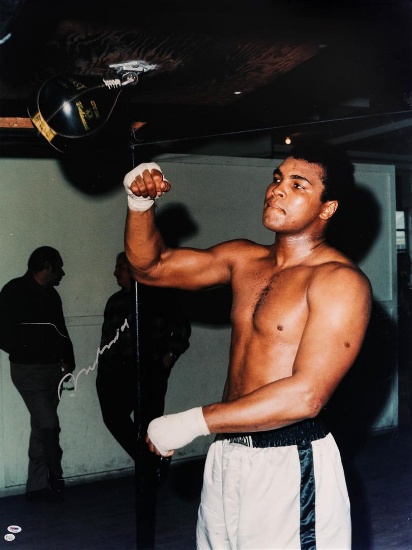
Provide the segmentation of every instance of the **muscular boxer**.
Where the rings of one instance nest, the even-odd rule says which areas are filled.
[[[357,266],[340,252],[327,244],[324,233],[337,209],[350,202],[354,188],[354,168],[345,154],[332,147],[321,144],[298,145],[274,171],[263,203],[263,225],[275,233],[273,245],[263,245],[244,239],[225,242],[204,250],[167,247],[155,225],[154,199],[170,191],[171,185],[154,162],[140,165],[126,175],[124,182],[128,198],[128,212],[125,231],[126,252],[136,281],[146,284],[196,290],[219,285],[231,285],[233,295],[231,353],[222,401],[154,419],[149,426],[147,440],[150,450],[167,457],[197,437],[211,433],[218,434],[208,453],[197,526],[197,548],[202,549],[325,548],[346,549],[351,547],[350,506],[339,452],[333,437],[322,420],[322,411],[358,355],[370,317],[371,290],[369,281]]]

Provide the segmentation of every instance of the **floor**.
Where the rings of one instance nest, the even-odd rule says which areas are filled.
[[[65,503],[29,503],[20,495],[0,499],[0,548],[10,548],[22,550],[133,550],[145,548],[136,536],[136,485],[134,476],[67,487]],[[353,526],[353,550],[412,550],[412,431],[410,426],[405,426],[371,436],[348,468],[347,476],[352,502]],[[195,528],[203,465],[203,459],[172,463],[165,481],[159,487],[157,499],[156,539],[155,550],[195,550]],[[21,527],[21,532],[15,533],[14,541],[7,541],[4,537],[8,533],[7,528],[14,525]]]

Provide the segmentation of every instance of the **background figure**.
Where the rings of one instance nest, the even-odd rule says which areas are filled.
[[[188,349],[191,330],[190,322],[183,314],[171,289],[157,289],[139,285],[139,352],[141,367],[141,389],[140,420],[130,414],[136,412],[137,396],[137,378],[135,333],[135,318],[133,299],[134,282],[132,281],[125,253],[121,252],[117,256],[114,274],[121,289],[109,298],[105,307],[100,348],[103,352],[99,359],[96,386],[105,425],[127,453],[135,460],[138,452],[137,429],[135,422],[141,421],[143,437],[150,421],[163,413],[168,382],[171,370],[179,356]],[[123,329],[126,321],[129,328]]]
[[[61,379],[75,368],[73,348],[65,323],[61,299],[54,286],[58,286],[64,274],[62,258],[57,250],[48,246],[43,246],[33,251],[28,261],[28,270],[24,276],[12,280],[5,285],[0,294],[0,347],[9,354],[12,381],[21,395],[30,413],[31,429],[29,448],[29,465],[25,499],[59,501],[63,499],[64,482],[61,461],[63,453],[59,443],[60,426],[57,411],[59,401],[58,388]]]

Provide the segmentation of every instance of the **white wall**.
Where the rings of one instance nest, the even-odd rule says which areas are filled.
[[[102,421],[95,389],[95,361],[99,340],[103,309],[108,296],[117,290],[113,273],[115,254],[122,249],[126,203],[121,181],[116,191],[102,196],[84,194],[68,182],[55,159],[0,159],[2,179],[0,209],[1,249],[0,286],[25,272],[27,260],[33,249],[44,244],[56,247],[62,254],[66,276],[58,289],[62,299],[69,331],[73,340],[79,377],[76,392],[64,392],[59,409],[62,429],[63,465],[65,477],[69,480],[80,481],[106,475],[115,475],[133,467],[131,461],[109,434]],[[173,190],[158,202],[158,213],[173,204],[185,204],[198,227],[198,232],[179,244],[203,247],[231,238],[244,237],[261,242],[271,243],[274,237],[262,226],[261,217],[264,191],[271,178],[276,160],[244,159],[182,155],[157,159],[173,185]],[[182,356],[172,372],[166,404],[166,413],[220,400],[226,373],[230,332],[229,327],[216,327],[209,323],[194,323],[190,349]],[[394,172],[392,167],[358,166],[357,178],[372,190],[383,210],[383,219],[377,241],[362,265],[372,280],[377,298],[390,315],[395,314],[394,240]],[[26,477],[29,417],[22,400],[10,380],[8,358],[2,351],[0,355],[1,407],[0,436],[0,495],[23,490]],[[397,411],[396,380],[392,380],[393,389],[376,426],[395,425]],[[176,459],[204,454],[212,436],[199,439],[175,454]]]

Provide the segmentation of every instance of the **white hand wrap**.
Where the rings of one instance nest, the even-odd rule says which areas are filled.
[[[151,421],[148,427],[148,435],[151,441],[163,456],[169,451],[177,449],[186,445],[199,436],[209,435],[210,433],[202,412],[202,407],[198,407],[180,413],[162,416]]]
[[[142,176],[144,170],[148,169],[150,173],[154,169],[155,169],[163,173],[159,166],[155,163],[151,162],[152,163],[142,163],[129,172],[125,175],[123,183],[127,194],[128,202],[128,209],[136,211],[145,211],[149,209],[154,203],[154,199],[147,197],[136,196],[131,190],[130,188],[134,180],[138,176]]]

